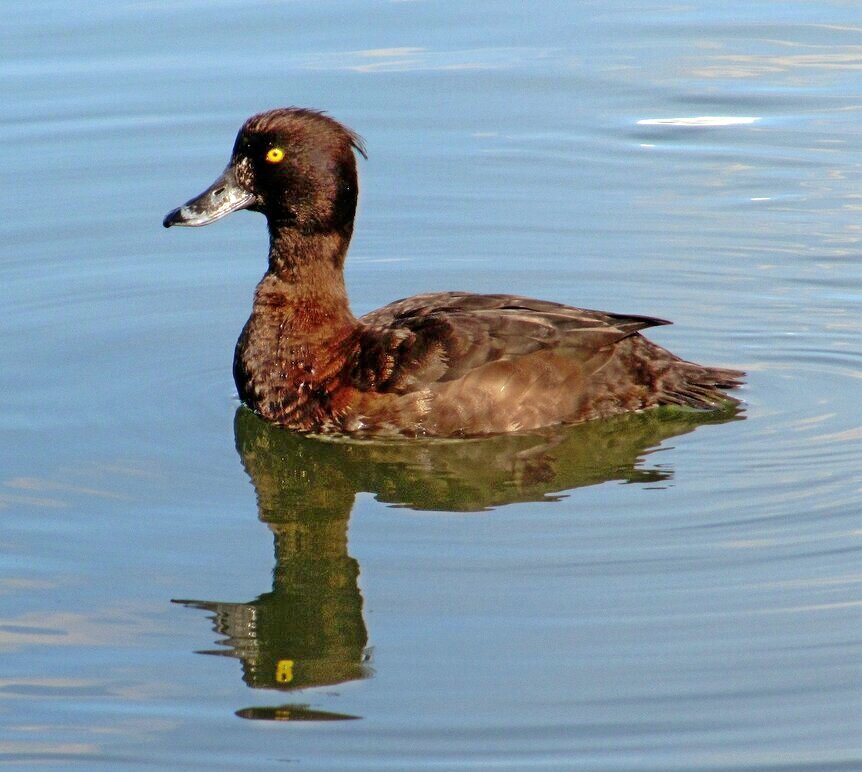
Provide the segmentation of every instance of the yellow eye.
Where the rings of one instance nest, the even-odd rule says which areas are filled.
[[[275,164],[281,162],[285,155],[283,148],[275,147],[269,150],[266,154],[265,158],[267,162]]]

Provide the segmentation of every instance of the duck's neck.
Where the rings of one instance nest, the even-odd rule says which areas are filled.
[[[255,311],[281,317],[294,334],[306,334],[338,329],[356,322],[350,310],[343,275],[343,267],[349,243],[349,234],[335,231],[307,234],[292,228],[270,226],[269,268],[257,288],[255,299]]]

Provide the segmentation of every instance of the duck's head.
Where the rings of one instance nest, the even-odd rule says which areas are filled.
[[[366,156],[362,142],[356,134],[336,121],[318,112],[296,108],[284,108],[261,113],[248,119],[238,133],[230,160],[223,174],[202,193],[168,214],[162,223],[165,227],[207,225],[241,208],[265,213],[271,229],[294,228],[305,233],[337,231],[349,237],[355,213],[358,189],[354,149]]]

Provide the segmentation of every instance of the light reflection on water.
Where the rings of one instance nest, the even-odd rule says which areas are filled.
[[[291,762],[309,768],[499,765],[503,768],[856,768],[860,766],[860,507],[862,308],[858,34],[862,19],[856,4],[753,2],[696,6],[606,2],[550,7],[408,3],[233,3],[12,4],[0,35],[5,116],[0,153],[10,181],[1,230],[0,646],[6,667],[0,682],[0,759],[12,764],[242,768]],[[411,293],[455,289],[516,292],[591,307],[674,319],[652,337],[686,358],[748,370],[744,419],[696,430],[653,415],[576,429],[553,441],[519,438],[396,450],[289,437],[237,416],[237,464],[230,357],[266,253],[263,222],[251,215],[167,240],[158,222],[165,212],[226,160],[236,128],[253,111],[288,103],[324,108],[365,135],[371,158],[360,166],[363,195],[347,277],[357,314]],[[215,629],[170,598],[191,598],[215,617]],[[267,731],[236,717],[304,724]]]

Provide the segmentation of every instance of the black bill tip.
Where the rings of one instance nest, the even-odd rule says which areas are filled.
[[[182,222],[183,218],[181,212],[182,207],[177,207],[166,215],[163,220],[163,227],[169,228]]]

